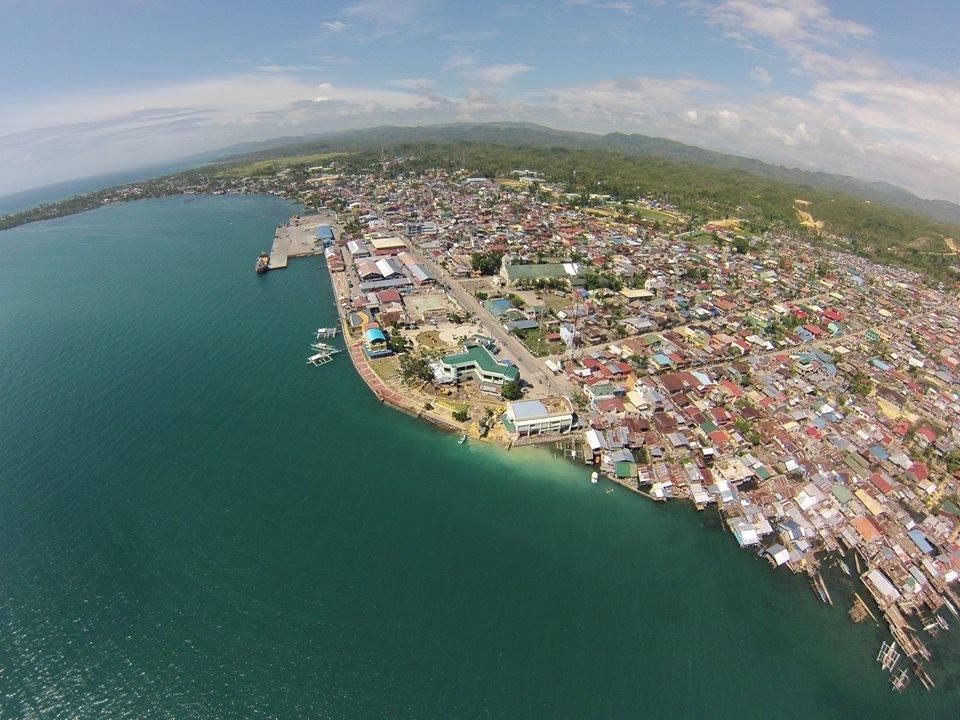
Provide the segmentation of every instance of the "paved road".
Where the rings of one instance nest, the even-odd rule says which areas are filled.
[[[533,385],[530,397],[553,395],[570,395],[576,390],[565,376],[553,374],[546,369],[544,363],[545,358],[538,358],[518,339],[507,331],[499,321],[455,278],[419,249],[411,245],[411,253],[428,268],[465,310],[473,314],[486,330],[517,365],[522,378]]]

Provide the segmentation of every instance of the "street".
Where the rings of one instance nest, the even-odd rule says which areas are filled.
[[[575,389],[564,375],[555,375],[546,369],[544,362],[545,358],[538,358],[517,338],[509,333],[503,326],[480,302],[443,268],[411,244],[410,249],[411,253],[432,272],[435,277],[468,313],[472,313],[520,370],[521,377],[533,386],[530,392],[530,397],[542,397],[552,395],[572,395]]]

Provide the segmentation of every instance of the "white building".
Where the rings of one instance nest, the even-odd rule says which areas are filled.
[[[528,400],[508,403],[504,419],[504,424],[510,435],[515,438],[539,435],[553,435],[566,433],[572,430],[574,422],[574,416],[572,407],[567,399],[558,397],[542,400]]]

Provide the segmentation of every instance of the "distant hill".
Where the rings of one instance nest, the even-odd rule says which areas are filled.
[[[639,157],[654,157],[673,161],[693,163],[723,169],[739,170],[767,179],[841,193],[860,199],[908,210],[942,222],[960,223],[960,205],[948,201],[924,199],[904,189],[887,183],[866,181],[842,175],[791,168],[754,159],[721,153],[665,139],[637,134],[611,133],[605,135],[559,130],[531,123],[515,122],[493,122],[489,123],[458,123],[408,127],[385,126],[278,139],[229,147],[189,159],[208,161],[233,159],[237,156],[264,157],[305,153],[334,148],[368,148],[409,143],[471,142],[539,148],[556,147],[583,149],[603,149]]]
[[[137,197],[155,197],[214,180],[227,186],[246,177],[273,175],[280,163],[294,171],[292,178],[307,179],[308,167],[336,153],[335,163],[347,173],[378,167],[382,150],[401,161],[390,166],[389,173],[418,173],[438,168],[500,178],[519,168],[535,170],[586,205],[592,202],[590,195],[600,193],[627,200],[639,195],[668,202],[686,215],[686,229],[726,218],[736,218],[743,234],[761,234],[776,226],[882,263],[913,268],[933,279],[957,282],[960,271],[956,240],[960,238],[960,206],[949,202],[925,200],[895,186],[825,173],[804,171],[710,151],[659,138],[618,133],[604,135],[556,130],[529,123],[459,123],[418,127],[378,127],[236,145],[183,160],[178,165],[194,168],[145,182]],[[14,212],[0,215],[0,229],[95,208],[110,192],[88,192],[56,202],[16,212],[18,205],[63,197],[69,187],[50,187],[8,200]],[[96,189],[105,179],[84,181]]]

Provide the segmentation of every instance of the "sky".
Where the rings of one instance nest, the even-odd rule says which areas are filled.
[[[954,0],[533,0],[529,2],[410,0],[227,2],[223,0],[0,0],[0,195],[72,178],[153,165],[241,142],[384,124],[415,125],[442,122],[512,120],[594,132],[637,132],[792,166],[894,183],[923,196],[960,201],[960,2]]]

